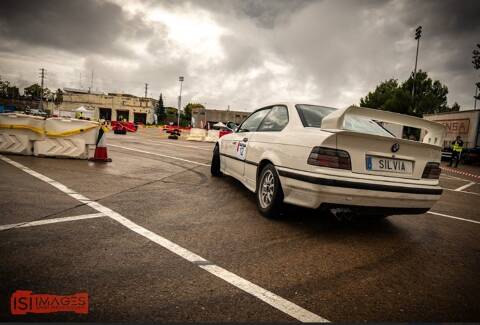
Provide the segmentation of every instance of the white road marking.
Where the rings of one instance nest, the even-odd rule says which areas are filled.
[[[453,179],[460,180],[465,182],[469,182],[469,180],[466,180],[466,179],[454,176],[441,174],[440,177],[442,178]]]
[[[143,141],[151,141],[151,143],[160,144],[190,148],[203,150],[208,151],[213,151],[213,145],[211,148],[206,145],[195,146],[189,145],[185,145],[177,143],[167,142],[164,138],[158,137],[145,136],[141,135],[137,136],[133,136],[127,135],[127,137],[122,136],[122,139],[130,140]],[[114,137],[112,137],[108,139],[117,140],[121,139],[120,138]],[[159,141],[155,141],[155,139],[161,140]],[[212,145],[215,143],[211,143]]]
[[[136,149],[131,148],[117,145],[109,144],[108,146],[121,148],[127,150],[143,153],[148,154],[159,156],[171,159],[182,161],[190,163],[199,165],[204,166],[210,167],[210,164],[201,163],[196,161],[193,161],[177,157],[161,154],[153,152]]]
[[[430,211],[426,213],[428,213],[434,215],[443,217],[448,218],[455,219],[459,220],[473,223],[480,224],[480,221],[476,221],[474,220],[468,219],[457,217],[452,216],[440,213]]]
[[[456,192],[469,194],[474,195],[480,196],[480,193],[473,192],[467,191],[459,191],[455,189],[443,188],[445,190]]]
[[[211,148],[200,147],[194,146],[184,145],[173,143],[156,141],[148,139],[146,139],[132,138],[138,141],[145,141],[149,144],[160,145],[165,145],[176,146],[181,147],[190,148],[207,151],[209,152],[213,152],[213,147]]]
[[[4,225],[0,225],[0,231],[15,228],[20,228],[37,226],[50,224],[57,223],[74,221],[88,219],[103,217],[106,217],[106,215],[102,213],[95,213],[93,214],[88,214],[68,217],[64,217],[47,219],[27,222],[19,223]]]
[[[56,181],[4,156],[0,155],[0,159],[49,184],[55,187],[64,193],[86,204],[92,208],[118,222],[129,229],[161,246],[175,254],[195,264],[199,267],[251,295],[261,300],[280,311],[302,322],[329,322],[328,320],[301,307],[231,272],[210,262],[202,257],[155,233],[135,223],[109,208],[104,206],[97,202],[91,200]]]
[[[471,182],[469,183],[464,185],[459,187],[460,188],[455,189],[455,191],[462,191],[475,184],[475,182]]]

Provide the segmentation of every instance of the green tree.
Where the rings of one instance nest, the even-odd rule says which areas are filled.
[[[41,86],[38,84],[36,83],[24,89],[24,95],[33,99],[40,99],[42,92]]]
[[[60,88],[58,89],[57,90],[55,94],[54,102],[56,105],[60,105],[63,101],[63,92]]]
[[[460,106],[456,101],[449,110],[450,111],[458,111],[460,110]]]
[[[4,81],[0,81],[0,97],[5,98],[18,98],[20,97],[19,88],[14,85],[11,85],[9,81],[3,80]]]
[[[402,84],[402,88],[410,94],[412,93],[413,83],[415,82],[415,96],[413,99],[411,115],[422,116],[425,114],[431,114],[449,111],[447,104],[447,100],[448,88],[437,80],[434,81],[428,77],[427,73],[420,70],[416,75],[415,80],[414,80],[412,76]]]
[[[0,80],[0,97],[5,98],[7,97],[7,93],[9,85],[10,85],[9,81]]]
[[[190,121],[192,114],[192,109],[197,108],[204,108],[204,106],[202,104],[198,103],[188,103],[184,108],[184,113],[185,117],[189,119]]]
[[[405,114],[411,114],[410,110],[411,104],[411,98],[398,83],[397,79],[391,79],[382,82],[377,86],[373,92],[369,92],[366,97],[360,99],[360,106],[373,108]]]
[[[167,116],[171,117],[172,116],[176,117],[177,115],[177,108],[173,107],[165,107],[167,114]]]
[[[157,124],[159,124],[165,121],[167,117],[166,110],[164,105],[162,93],[161,93],[159,97],[159,98],[156,109],[157,118]]]
[[[182,118],[187,126],[189,124],[191,123],[192,115],[192,109],[197,108],[204,108],[204,106],[202,104],[198,103],[188,103],[184,108]]]
[[[408,79],[400,84],[396,79],[387,80],[379,84],[373,92],[369,92],[365,98],[360,98],[360,106],[378,109],[416,116],[423,116],[423,114],[428,114],[449,111],[453,108],[447,107],[447,100],[448,88],[437,80],[434,81],[428,77],[427,73],[420,70],[416,75],[415,80],[413,80],[413,75]],[[415,82],[415,96],[413,101],[411,95],[414,82]]]

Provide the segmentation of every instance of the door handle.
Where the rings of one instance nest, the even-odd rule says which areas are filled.
[[[243,142],[248,142],[248,138],[243,138]]]

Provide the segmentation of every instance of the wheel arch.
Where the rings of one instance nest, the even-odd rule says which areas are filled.
[[[275,166],[273,162],[269,159],[265,158],[261,160],[258,165],[256,175],[256,181],[258,184],[258,179],[262,170],[266,165],[271,164],[274,166]]]

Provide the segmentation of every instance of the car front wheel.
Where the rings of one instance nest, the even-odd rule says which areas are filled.
[[[256,201],[259,210],[265,217],[272,218],[278,218],[281,214],[283,206],[283,192],[281,186],[280,180],[274,167],[272,164],[268,164],[261,171],[257,181]]]

